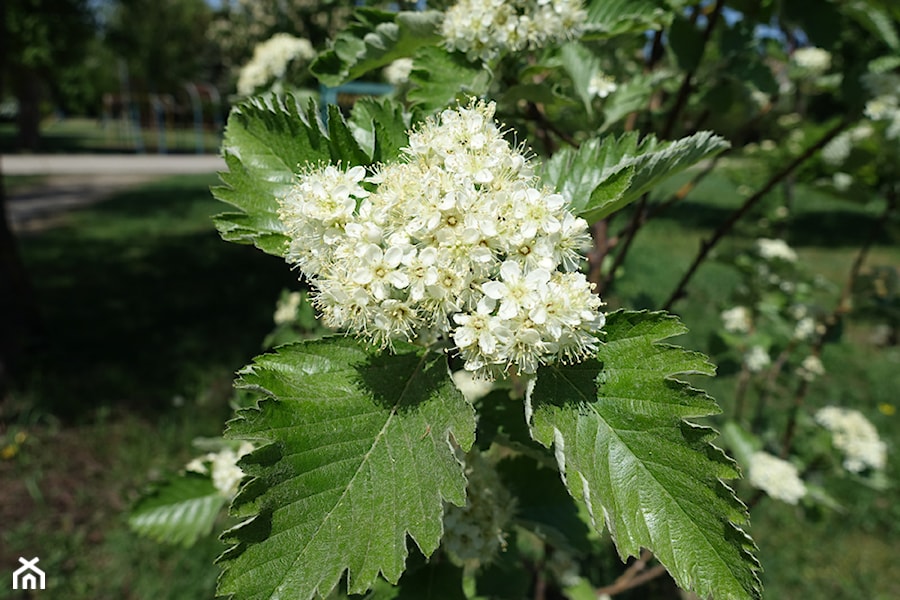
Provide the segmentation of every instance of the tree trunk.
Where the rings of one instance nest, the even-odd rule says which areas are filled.
[[[40,74],[35,69],[23,68],[16,73],[12,80],[13,91],[18,102],[18,113],[17,118],[18,136],[17,141],[19,150],[29,151],[33,152],[38,150],[40,141],[40,124],[41,84]]]
[[[0,164],[0,401],[3,398],[14,374],[25,366],[28,353],[35,347],[42,337],[42,323],[34,294],[19,254],[16,242],[7,219],[5,187],[3,181],[2,164]]]

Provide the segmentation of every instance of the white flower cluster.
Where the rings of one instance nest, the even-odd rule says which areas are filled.
[[[237,466],[237,461],[255,448],[248,442],[243,442],[236,451],[231,448],[224,448],[218,452],[211,452],[202,457],[195,458],[186,465],[185,470],[205,474],[211,474],[212,481],[217,490],[224,496],[228,498],[234,497],[238,491],[238,487],[244,475],[243,471]]]
[[[794,51],[791,60],[800,68],[808,72],[812,75],[819,75],[825,73],[830,69],[832,56],[828,51],[817,47],[803,47]]]
[[[728,332],[733,333],[747,333],[751,330],[752,324],[752,319],[750,310],[744,306],[737,306],[724,311],[720,315],[722,320],[724,329]]]
[[[817,327],[815,319],[811,317],[805,316],[797,321],[793,331],[793,338],[802,341],[810,340],[816,332]]]
[[[756,241],[757,250],[760,256],[767,260],[781,260],[787,262],[794,262],[797,258],[797,254],[787,243],[780,239],[773,239],[761,238]]]
[[[587,15],[580,0],[460,0],[446,12],[442,26],[442,34],[448,49],[462,51],[472,60],[489,61],[506,52],[513,52],[541,47],[551,42],[574,38],[578,35]]]
[[[591,78],[587,90],[589,95],[598,97],[602,99],[607,97],[618,89],[618,85],[613,77],[598,70]]]
[[[874,98],[867,102],[865,109],[866,116],[875,121],[886,121],[888,125],[884,136],[889,140],[900,139],[900,76],[893,73],[871,73],[864,77],[865,86],[873,93]]]
[[[504,140],[493,119],[494,104],[474,103],[446,111],[411,134],[402,162],[381,165],[371,177],[359,165],[346,171],[333,165],[315,167],[302,174],[290,192],[281,200],[279,214],[290,240],[285,259],[299,267],[316,289],[313,300],[327,325],[352,331],[383,347],[398,339],[432,341],[441,336],[452,339],[468,370],[490,380],[514,365],[523,373],[534,373],[541,363],[580,361],[596,349],[596,332],[605,324],[602,303],[583,274],[576,271],[589,237],[586,222],[567,211],[563,197],[541,187],[526,158]]]
[[[822,148],[822,154],[823,161],[832,166],[838,166],[843,164],[847,160],[856,144],[870,137],[873,133],[873,129],[871,125],[867,123],[863,123],[849,130],[843,132],[838,135]]]
[[[799,476],[797,468],[792,464],[771,454],[758,450],[751,455],[748,476],[749,483],[774,498],[790,504],[795,504],[806,495],[806,486]]]
[[[886,445],[879,437],[877,430],[859,411],[832,406],[820,409],[815,416],[815,421],[832,432],[832,439],[834,446],[844,454],[843,466],[849,471],[859,473],[870,467],[879,470],[885,468],[887,450]]]
[[[259,44],[255,47],[252,59],[241,69],[237,84],[238,94],[245,96],[253,94],[256,90],[284,76],[290,62],[298,58],[307,61],[311,60],[317,54],[308,40],[295,37],[285,33],[280,33],[274,35],[266,41]]]
[[[744,355],[744,363],[747,369],[751,372],[759,372],[771,364],[771,359],[765,348],[757,345],[750,348],[750,350]]]
[[[804,358],[797,370],[798,376],[808,382],[810,382],[825,374],[824,366],[818,356],[810,355]]]
[[[467,498],[465,507],[447,505],[443,519],[444,533],[441,543],[453,561],[460,565],[480,566],[489,563],[500,549],[505,546],[505,531],[515,511],[514,499],[502,483],[496,470],[491,462],[476,451],[466,455]]]

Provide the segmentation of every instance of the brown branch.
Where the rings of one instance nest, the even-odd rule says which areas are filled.
[[[657,565],[650,569],[645,571],[648,563],[654,556],[649,550],[642,550],[640,558],[630,565],[623,574],[616,579],[612,584],[603,587],[596,590],[596,594],[599,596],[605,595],[612,596],[642,585],[647,582],[664,574],[667,570],[661,565]]]
[[[670,310],[673,304],[683,296],[687,285],[699,267],[707,257],[710,252],[744,215],[752,208],[777,185],[842,131],[847,126],[848,122],[845,118],[827,131],[823,136],[780,171],[771,177],[756,193],[751,196],[722,223],[716,230],[711,238],[702,242],[700,250],[692,263],[675,288],[663,307],[664,310]]]
[[[871,228],[865,241],[859,250],[852,264],[835,308],[825,321],[825,332],[819,336],[812,348],[812,356],[820,357],[823,346],[831,331],[835,329],[841,321],[843,317],[851,311],[851,296],[863,264],[877,236],[888,220],[898,201],[898,195],[896,189],[891,189],[886,196],[886,206]],[[806,379],[802,379],[796,390],[782,444],[781,456],[785,458],[790,453],[796,428],[796,422],[798,414],[804,403],[808,389],[809,383]]]

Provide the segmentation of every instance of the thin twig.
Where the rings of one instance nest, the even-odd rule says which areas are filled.
[[[818,140],[792,161],[784,168],[769,179],[756,193],[751,196],[718,227],[711,238],[702,242],[701,247],[693,262],[681,279],[664,305],[663,310],[670,310],[673,304],[684,295],[686,286],[710,252],[744,215],[752,208],[778,184],[842,131],[848,125],[848,119],[843,119],[829,130]]]
[[[603,587],[596,590],[596,594],[599,596],[605,595],[612,596],[639,586],[665,573],[666,569],[661,565],[657,565],[650,569],[645,571],[648,563],[654,556],[649,550],[642,550],[640,558],[630,565],[623,574],[616,579],[612,584]]]

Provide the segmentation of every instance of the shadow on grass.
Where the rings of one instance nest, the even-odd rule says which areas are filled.
[[[129,192],[73,216],[67,226],[22,239],[23,252],[44,316],[47,338],[25,383],[38,406],[65,418],[84,414],[101,405],[153,410],[170,406],[173,396],[196,393],[216,379],[226,378],[260,352],[262,338],[271,330],[273,306],[281,287],[296,285],[296,279],[284,263],[253,248],[225,243],[214,231],[209,217],[225,208],[210,197],[207,187],[213,178],[183,178]]]

